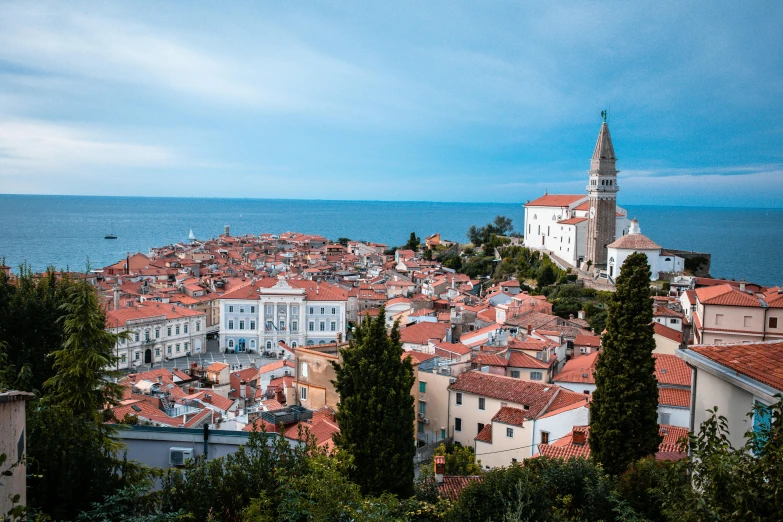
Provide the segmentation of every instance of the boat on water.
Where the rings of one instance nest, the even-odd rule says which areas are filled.
[[[192,229],[191,228],[189,234],[188,239],[191,240],[195,240],[196,238],[194,234]]]
[[[117,236],[114,234],[108,234],[103,238],[106,239],[117,239]]]

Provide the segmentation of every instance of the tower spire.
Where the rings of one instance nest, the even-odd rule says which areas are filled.
[[[608,125],[604,119],[600,129],[599,134],[592,158],[592,160],[598,160],[602,159],[609,160],[616,160],[612,142],[608,127]]]

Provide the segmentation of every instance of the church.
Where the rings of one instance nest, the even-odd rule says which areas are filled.
[[[628,218],[626,210],[618,206],[616,202],[619,186],[617,182],[616,158],[608,126],[605,120],[601,126],[591,161],[586,194],[545,195],[524,205],[524,246],[549,252],[569,265],[590,271],[600,269],[611,281],[617,277],[622,262],[616,257],[619,249],[626,258],[628,246],[643,243],[647,248],[643,249],[653,270],[652,279],[658,279],[658,266],[671,270],[681,265],[670,258],[666,264],[659,262],[658,257],[663,255],[660,247],[651,240],[640,234],[637,222],[632,223]],[[619,244],[618,240],[629,234],[634,236],[633,240],[627,240]]]

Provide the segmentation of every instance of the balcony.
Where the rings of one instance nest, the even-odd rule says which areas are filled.
[[[274,411],[262,412],[260,417],[265,421],[273,424],[276,426],[280,424],[290,424],[311,419],[313,414],[312,411],[302,407],[296,406],[291,406],[284,409]]]

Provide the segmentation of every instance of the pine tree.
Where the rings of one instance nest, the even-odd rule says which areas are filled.
[[[654,359],[651,354],[654,348],[652,306],[650,295],[650,271],[645,254],[633,253],[623,264],[617,282],[616,291],[609,304],[605,333],[602,338],[602,351],[598,358],[595,374],[596,389],[592,399],[590,444],[591,454],[609,473],[620,474],[635,460],[655,453],[660,443],[659,429],[657,421],[658,393]]]
[[[122,395],[122,387],[113,382],[113,378],[119,376],[120,372],[110,369],[116,362],[115,347],[122,334],[114,334],[106,330],[106,315],[98,302],[96,290],[88,283],[83,281],[75,285],[61,307],[65,315],[61,318],[65,340],[61,349],[51,353],[55,375],[44,383],[47,402],[67,408],[75,415],[92,415],[108,406],[118,404],[118,400]]]
[[[335,438],[335,444],[353,456],[354,464],[350,473],[351,478],[365,494],[378,495],[388,492],[407,498],[413,494],[415,442],[414,435],[414,401],[411,392],[415,380],[409,358],[401,359],[403,353],[396,322],[389,336],[385,325],[385,311],[382,307],[376,319],[369,318],[358,328],[348,348],[341,350],[342,363],[333,363],[336,374],[334,385],[341,398],[336,417],[341,432]]]

